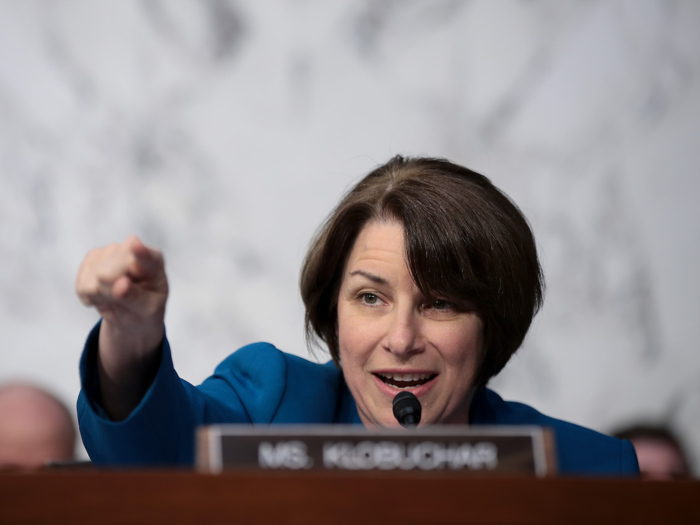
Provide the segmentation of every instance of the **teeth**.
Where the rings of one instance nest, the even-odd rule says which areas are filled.
[[[422,373],[418,374],[404,373],[406,374],[398,373],[382,373],[381,376],[395,381],[402,381],[406,382],[413,381],[424,380],[430,378],[432,374],[426,374]]]

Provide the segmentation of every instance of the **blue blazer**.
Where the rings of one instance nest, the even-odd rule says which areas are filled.
[[[77,403],[80,432],[89,456],[97,466],[193,466],[195,428],[200,425],[224,423],[265,424],[362,424],[354,401],[339,370],[330,362],[322,365],[282,352],[269,343],[257,343],[246,346],[233,353],[216,368],[214,374],[197,387],[179,378],[174,369],[167,339],[163,341],[159,368],[152,384],[140,403],[124,421],[112,422],[100,406],[99,381],[97,367],[99,323],[88,336],[80,364],[82,387]],[[554,430],[559,471],[563,474],[628,476],[638,474],[637,458],[630,442],[613,438],[579,426],[548,417],[523,404],[504,401],[490,389],[480,389],[474,396],[470,411],[471,425],[532,425],[550,427]]]

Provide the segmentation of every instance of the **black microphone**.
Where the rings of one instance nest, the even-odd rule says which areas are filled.
[[[396,395],[393,400],[393,414],[403,428],[412,428],[418,425],[420,421],[422,409],[418,398],[412,393],[408,391],[403,391]]]

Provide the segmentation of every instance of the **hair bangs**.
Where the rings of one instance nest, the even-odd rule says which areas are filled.
[[[421,180],[405,179],[401,181],[395,181],[393,187],[384,195],[381,204],[381,218],[398,221],[404,228],[406,252],[406,262],[416,285],[426,297],[441,297],[451,301],[461,310],[474,311],[482,307],[478,298],[483,297],[486,287],[483,281],[483,269],[474,240],[474,232],[470,230],[471,220],[464,218],[465,211],[460,201],[449,198],[449,191],[431,185],[421,184]]]

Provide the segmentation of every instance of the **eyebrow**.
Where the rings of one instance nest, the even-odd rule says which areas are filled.
[[[363,270],[356,270],[348,273],[352,276],[360,275],[378,284],[386,285],[388,282],[387,280],[381,277]]]

